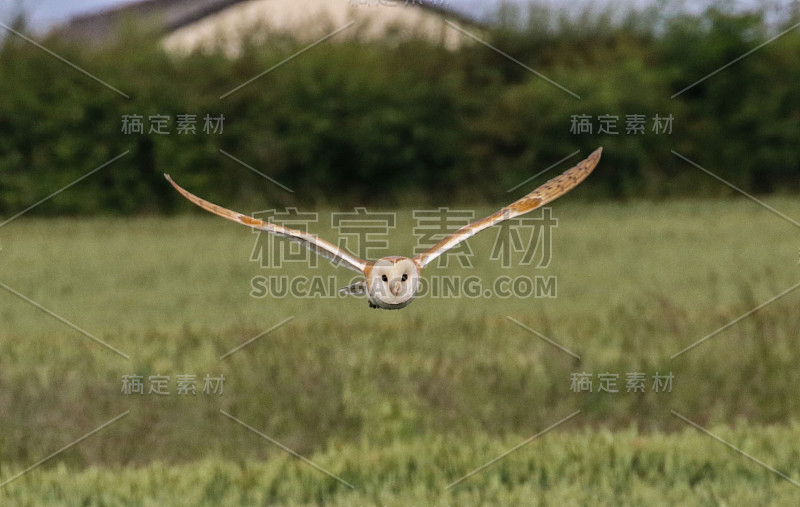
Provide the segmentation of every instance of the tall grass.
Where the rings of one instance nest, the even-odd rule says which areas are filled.
[[[523,441],[529,435],[492,438],[481,436],[470,439],[435,436],[399,440],[379,446],[359,441],[335,445],[310,456],[319,465],[352,485],[352,489],[289,456],[253,434],[242,434],[245,446],[265,448],[266,459],[257,461],[225,457],[205,458],[195,462],[172,466],[158,461],[141,467],[91,467],[78,471],[63,464],[36,470],[0,490],[2,502],[18,505],[66,504],[73,505],[496,505],[690,505],[745,504],[788,506],[797,505],[797,487],[691,427],[672,434],[655,433],[643,434],[636,431],[578,430],[564,427],[528,444],[485,470],[448,489],[454,482]],[[715,434],[796,479],[800,474],[796,441],[797,425],[782,427],[743,426],[736,429],[710,427]],[[240,434],[248,431],[234,425],[229,431]],[[3,467],[3,478],[11,471]]]
[[[798,348],[797,293],[791,293],[674,360],[669,357],[796,283],[798,247],[792,225],[747,200],[621,205],[580,205],[565,201],[553,210],[560,223],[554,234],[553,260],[547,270],[520,265],[507,270],[487,258],[495,237],[491,231],[471,239],[474,268],[429,269],[424,275],[476,275],[487,281],[501,275],[550,275],[558,277],[557,298],[421,299],[399,312],[374,311],[359,299],[251,298],[253,276],[310,274],[305,265],[290,264],[272,271],[248,260],[257,237],[245,229],[212,217],[69,220],[21,219],[3,228],[0,281],[131,356],[129,362],[3,290],[0,294],[0,400],[3,434],[0,447],[4,461],[25,462],[49,453],[67,439],[130,408],[131,416],[116,430],[126,437],[88,441],[66,461],[103,464],[195,460],[210,452],[242,458],[264,457],[265,449],[244,444],[249,436],[234,431],[219,414],[220,408],[260,427],[302,452],[313,452],[333,442],[367,441],[379,446],[400,439],[446,434],[469,439],[481,434],[496,438],[534,433],[563,414],[581,409],[580,425],[671,431],[684,426],[668,412],[674,408],[707,423],[784,424],[797,419]],[[174,384],[180,374],[226,375],[225,392],[220,396],[177,396]],[[170,397],[121,395],[122,375],[172,375]],[[571,392],[570,375],[578,372],[619,374],[619,394]],[[413,243],[410,211],[400,211],[389,251],[409,254]],[[295,320],[220,362],[218,357],[290,316]],[[647,393],[625,393],[625,373],[647,373]],[[508,315],[581,356],[579,361],[513,324]],[[672,393],[651,393],[652,374],[673,373]],[[347,283],[350,274],[322,264],[312,272]],[[793,200],[777,199],[768,202],[791,216],[800,216],[800,207]],[[336,237],[323,224],[315,229],[324,237]]]

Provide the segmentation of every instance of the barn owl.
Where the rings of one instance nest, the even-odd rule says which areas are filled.
[[[367,296],[371,308],[390,309],[402,309],[412,302],[420,286],[420,278],[422,269],[448,250],[485,229],[506,220],[520,216],[541,207],[565,194],[582,182],[597,167],[603,148],[599,148],[587,158],[572,168],[542,185],[523,197],[493,214],[459,229],[416,257],[388,256],[375,261],[364,260],[310,233],[263,221],[213,204],[187,191],[174,182],[168,174],[163,175],[185,198],[207,211],[241,224],[301,243],[312,251],[340,265],[363,275],[364,279],[340,290],[341,294]]]

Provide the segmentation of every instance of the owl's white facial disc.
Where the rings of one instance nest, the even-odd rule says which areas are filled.
[[[386,257],[377,261],[373,267],[367,282],[370,302],[381,308],[390,309],[397,309],[405,307],[411,302],[419,287],[420,280],[419,271],[412,259],[401,257]]]

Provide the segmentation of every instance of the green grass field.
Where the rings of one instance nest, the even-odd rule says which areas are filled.
[[[800,489],[673,415],[678,413],[800,482],[800,396],[799,291],[791,292],[676,358],[671,356],[800,282],[800,230],[750,200],[579,205],[566,199],[556,203],[552,263],[545,269],[516,265],[507,270],[488,258],[496,234],[489,231],[470,240],[473,268],[428,269],[423,275],[476,276],[488,281],[500,276],[557,276],[557,298],[422,298],[400,312],[370,310],[363,299],[251,298],[251,279],[258,276],[315,274],[347,284],[351,273],[322,263],[311,271],[302,263],[269,270],[249,260],[257,235],[221,219],[198,214],[169,219],[19,219],[0,230],[0,437],[0,483],[122,413],[129,414],[0,489],[0,504],[138,505],[305,504],[377,505],[593,504],[798,505]],[[122,394],[122,375],[170,375],[169,396]],[[223,394],[177,395],[177,375],[225,376]],[[413,244],[411,210],[400,211],[388,253],[410,254]],[[450,489],[446,486],[579,409],[574,418]],[[224,415],[223,410],[353,485],[353,489],[309,466]],[[11,288],[131,357],[123,358],[11,293]],[[647,374],[646,393],[625,393],[625,375],[633,371]],[[776,197],[766,202],[792,218],[800,219],[800,201]],[[593,393],[571,391],[571,374],[585,372],[595,376]],[[597,392],[597,375],[617,373],[619,393]],[[674,375],[672,392],[653,392],[651,384],[654,373]],[[291,321],[221,361],[219,357],[291,316]],[[580,361],[511,322],[509,316],[580,356]],[[329,214],[321,213],[320,236],[331,237]]]

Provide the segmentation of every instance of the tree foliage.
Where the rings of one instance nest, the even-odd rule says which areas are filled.
[[[249,46],[233,60],[219,53],[169,54],[152,37],[129,30],[103,49],[90,49],[50,36],[43,45],[130,96],[125,98],[16,36],[6,37],[0,50],[0,214],[16,212],[121,154],[127,154],[36,210],[43,213],[170,212],[178,201],[160,175],[171,172],[182,184],[214,201],[249,205],[332,204],[338,205],[437,202],[507,202],[507,190],[575,151],[587,152],[604,145],[603,165],[578,193],[589,198],[660,197],[720,193],[730,190],[670,152],[678,152],[743,189],[758,194],[800,191],[800,95],[800,30],[791,30],[757,50],[759,45],[793,24],[770,25],[762,12],[736,13],[713,7],[700,14],[632,13],[620,21],[607,16],[568,19],[538,10],[523,27],[501,24],[484,36],[523,66],[483,44],[472,41],[456,52],[419,40],[329,42],[303,54],[222,99],[223,95],[304,47],[300,42],[277,36]],[[170,115],[169,135],[148,134],[148,116]],[[144,116],[145,134],[122,133],[123,114]],[[177,134],[177,115],[197,114],[197,133]],[[204,115],[226,117],[222,134],[202,133]],[[626,133],[626,117],[641,114],[647,119],[645,133]],[[597,117],[618,116],[617,135],[598,132]],[[672,134],[652,132],[654,115],[673,117]],[[592,116],[593,133],[571,133],[574,117]],[[222,150],[295,191],[290,194],[223,154]],[[531,188],[547,175],[517,190]]]

